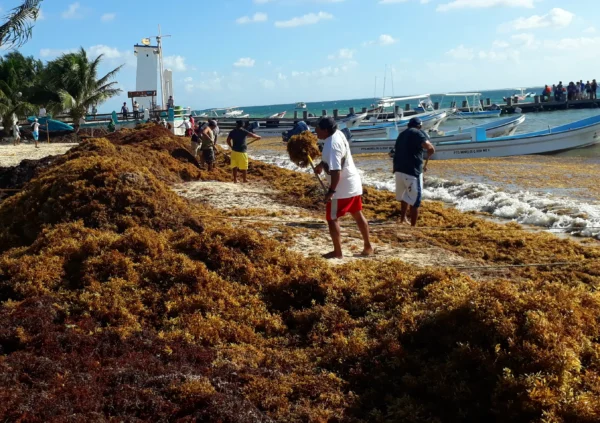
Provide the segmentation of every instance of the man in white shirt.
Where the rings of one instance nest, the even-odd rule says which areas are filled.
[[[46,117],[47,113],[47,112],[44,106],[41,106],[39,110],[38,115],[40,117]]]
[[[20,144],[21,140],[20,129],[17,122],[15,122],[12,127],[13,137],[13,145],[15,145]]]
[[[327,259],[343,258],[340,228],[338,219],[348,213],[352,215],[356,222],[363,238],[364,246],[361,254],[365,256],[373,255],[374,251],[369,241],[369,225],[362,212],[362,184],[358,170],[354,164],[348,143],[343,133],[337,129],[337,125],[334,119],[330,117],[321,118],[316,126],[317,137],[324,142],[322,161],[315,169],[315,173],[319,174],[323,171],[327,172],[327,177],[330,187],[325,197],[326,207],[326,218],[335,250],[322,256]]]

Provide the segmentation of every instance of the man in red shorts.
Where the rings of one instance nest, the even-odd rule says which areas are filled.
[[[334,247],[333,251],[322,256],[326,259],[343,258],[340,229],[338,219],[348,213],[352,215],[356,222],[363,238],[364,246],[362,255],[367,256],[372,255],[374,251],[369,241],[369,225],[362,212],[362,185],[359,173],[353,161],[348,143],[343,133],[338,130],[335,120],[329,116],[320,119],[316,126],[317,137],[324,142],[322,157],[322,161],[315,169],[315,173],[319,174],[325,170],[330,187],[325,197],[326,207],[326,218]]]

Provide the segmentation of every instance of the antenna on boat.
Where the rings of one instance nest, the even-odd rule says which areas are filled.
[[[387,63],[385,66],[384,75],[384,79],[383,90],[382,97],[385,97],[386,80],[387,76]]]
[[[164,73],[164,67],[162,49],[162,38],[171,37],[171,35],[161,35],[161,28],[158,24],[158,35],[154,37],[157,39],[157,44],[159,55],[160,81],[161,87],[161,91],[162,107],[165,107],[167,100],[165,97]]]

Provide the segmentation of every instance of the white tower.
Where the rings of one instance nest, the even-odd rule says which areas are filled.
[[[142,45],[136,44],[134,47],[134,52],[137,58],[136,91],[158,91],[158,71],[159,51],[158,46]],[[145,97],[137,99],[139,104],[145,108],[151,108],[152,97]]]
[[[174,95],[173,90],[173,80],[172,71],[169,69],[165,69],[163,78],[165,91],[165,97],[168,101],[169,96],[173,96]]]

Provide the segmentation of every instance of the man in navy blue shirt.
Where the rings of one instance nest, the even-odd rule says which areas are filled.
[[[408,206],[411,205],[411,216],[410,225],[416,226],[422,197],[423,179],[423,174],[427,169],[427,162],[431,156],[435,153],[435,148],[430,142],[428,137],[422,130],[422,123],[419,118],[415,117],[410,119],[407,129],[402,132],[397,138],[394,150],[393,171],[395,175],[396,185],[396,199],[401,202],[401,222],[408,223],[407,216]],[[424,165],[424,151],[427,151],[427,160]]]

